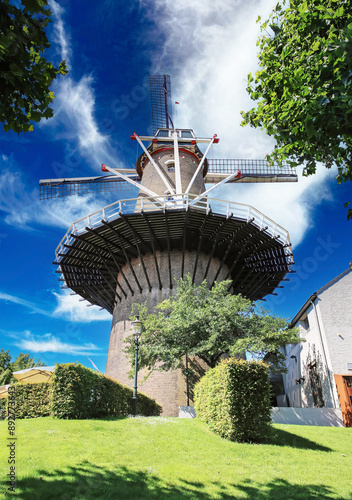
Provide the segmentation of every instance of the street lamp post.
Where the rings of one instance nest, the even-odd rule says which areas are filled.
[[[138,361],[138,355],[139,341],[141,336],[142,330],[142,323],[139,319],[139,317],[137,314],[136,318],[131,324],[133,332],[135,344],[135,374],[134,378],[133,399],[132,404],[133,402],[133,415],[136,416],[137,414],[137,383]]]

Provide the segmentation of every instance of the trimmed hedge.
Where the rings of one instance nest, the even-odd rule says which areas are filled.
[[[47,382],[40,383],[21,383],[12,385],[15,404],[14,410],[16,418],[42,417],[51,415],[52,388],[52,384]],[[8,415],[8,408],[7,413]]]
[[[53,395],[52,406],[53,416],[60,418],[74,419],[93,418],[97,418],[107,416],[125,416],[132,413],[132,389],[122,385],[117,382],[82,365],[72,364],[57,365],[54,375],[53,384]],[[161,410],[161,406],[152,399],[141,393],[138,393],[137,405],[137,413],[147,416],[160,415]]]
[[[270,431],[271,415],[270,390],[268,376],[268,367],[264,363],[251,361],[251,362],[232,358],[222,361],[214,368],[208,371],[195,386],[195,406],[197,417],[207,422],[211,430],[232,441],[245,442],[257,442],[263,440]]]

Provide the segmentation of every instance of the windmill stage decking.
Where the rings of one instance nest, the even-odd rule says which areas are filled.
[[[73,223],[56,250],[55,264],[59,265],[67,286],[84,298],[112,313],[115,306],[130,294],[135,295],[146,289],[151,291],[154,281],[160,290],[174,287],[174,277],[185,277],[185,255],[191,251],[195,256],[192,278],[197,274],[197,263],[201,254],[209,255],[208,262],[200,281],[207,279],[211,260],[217,258],[219,263],[210,285],[216,280],[224,267],[228,269],[225,279],[232,279],[230,290],[234,293],[241,293],[255,301],[274,291],[293,263],[288,232],[251,206],[209,198],[195,201],[196,195],[180,195],[179,205],[171,205],[167,195],[158,199],[144,198],[121,200]],[[116,277],[125,264],[133,270],[132,262],[137,257],[143,269],[143,277],[139,280],[136,275],[128,279],[123,274],[121,282],[116,286]],[[167,274],[161,272],[156,255],[163,252],[167,259]],[[175,249],[181,256],[179,272],[175,273],[173,257]],[[147,254],[153,254],[154,266],[146,268],[144,259]]]

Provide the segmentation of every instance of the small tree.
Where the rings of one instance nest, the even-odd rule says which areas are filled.
[[[37,366],[42,366],[45,364],[39,360],[41,359],[36,360],[27,353],[20,353],[14,362],[11,361],[11,355],[9,351],[1,349],[0,352],[0,385],[6,385],[17,381],[13,376],[13,372],[16,371]],[[3,397],[0,401],[0,408],[1,410],[5,409],[6,401]]]
[[[50,47],[45,31],[50,19],[51,12],[47,7],[47,0],[23,0],[17,1],[3,0],[0,4],[0,121],[5,131],[12,130],[19,133],[33,130],[33,122],[38,122],[43,118],[49,118],[53,116],[53,111],[50,105],[55,95],[50,90],[51,84],[58,74],[63,75],[67,73],[65,62],[61,62],[57,68],[43,57],[44,51]]]
[[[271,413],[270,394],[267,365],[260,362],[249,362],[231,358],[221,362],[213,369],[209,370],[195,386],[195,406],[197,417],[207,422],[211,430],[232,441],[247,442],[256,442],[265,439],[270,434]]]
[[[9,351],[4,351],[2,348],[0,351],[0,385],[5,385],[17,381],[13,376],[13,372],[37,366],[44,366],[44,363],[40,361],[40,357],[37,361],[28,353],[20,353],[13,362]]]
[[[12,375],[11,362],[11,356],[9,351],[4,351],[2,348],[0,351],[0,385],[4,385],[9,383],[8,380],[10,380]]]
[[[284,371],[284,356],[279,349],[285,345],[299,343],[298,329],[287,329],[288,321],[256,307],[247,299],[239,295],[230,295],[227,290],[230,281],[217,282],[210,291],[205,280],[201,285],[193,284],[189,275],[185,280],[181,279],[177,282],[176,294],[158,305],[155,313],[149,314],[147,304],[136,304],[133,313],[139,315],[143,325],[143,333],[140,344],[139,367],[151,370],[168,370],[180,368],[188,376],[192,366],[186,367],[185,357],[198,357],[210,368],[215,367],[223,355],[242,357],[246,351],[253,358],[261,359],[268,353],[277,354],[272,357],[272,371]],[[134,340],[132,335],[126,339],[128,346],[126,350],[133,363],[134,349]]]
[[[249,125],[261,128],[276,139],[276,146],[267,159],[281,163],[286,159],[292,167],[304,163],[304,175],[315,174],[318,162],[322,162],[328,169],[335,163],[338,168],[337,183],[352,181],[352,159],[351,155],[352,139],[351,103],[352,97],[352,7],[351,0],[284,0],[276,5],[268,20],[261,25],[262,34],[258,41],[260,51],[258,56],[260,68],[254,76],[248,75],[247,90],[251,98],[257,102],[256,107],[242,113],[243,119],[242,125]],[[352,218],[352,210],[348,210],[348,218]]]

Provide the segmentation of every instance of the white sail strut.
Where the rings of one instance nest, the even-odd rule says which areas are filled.
[[[210,148],[217,136],[215,133],[209,144],[193,176],[185,192],[186,195],[190,190],[196,178],[202,167]]]
[[[134,131],[133,135],[136,139],[140,145],[147,156],[149,160],[154,167],[157,172],[165,185],[170,193],[171,194],[175,194],[175,191],[166,178],[164,174],[160,168],[154,160],[147,149],[145,147],[143,143],[137,134]]]
[[[104,164],[102,164],[102,171],[108,171],[112,173],[118,177],[121,178],[126,181],[148,194],[149,196],[158,197],[159,195],[138,183],[134,181],[125,175],[119,172],[115,169],[111,168]]]
[[[214,185],[210,188],[191,201],[189,204],[192,205],[196,203],[198,201],[205,196],[207,196],[209,192],[236,177],[240,178],[241,177],[241,173],[238,169],[238,171],[233,173],[217,184]]]
[[[174,146],[174,153],[175,173],[175,178],[176,190],[177,194],[182,192],[181,173],[179,157],[178,140],[178,133],[175,128],[173,132]]]

